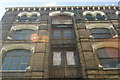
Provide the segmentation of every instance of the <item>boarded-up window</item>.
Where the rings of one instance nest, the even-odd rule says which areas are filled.
[[[104,68],[120,68],[120,62],[119,64],[120,56],[119,52],[120,50],[116,48],[100,48],[102,49],[98,49],[97,52],[99,56],[101,64],[102,64]]]
[[[61,65],[61,52],[53,52],[53,65]]]
[[[70,65],[75,65],[74,54],[74,52],[70,51],[71,52],[66,52],[67,58],[67,64]]]

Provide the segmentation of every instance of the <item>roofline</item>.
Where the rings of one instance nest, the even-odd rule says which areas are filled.
[[[88,11],[91,7],[93,10],[96,8],[99,10],[101,7],[104,11],[104,9],[112,9],[110,8],[115,9],[120,9],[120,7],[115,5],[116,6],[56,6],[42,7],[6,7],[6,9],[5,7],[6,11],[10,11],[8,10],[14,11],[16,8],[19,12],[19,9],[22,9],[24,12],[24,9],[30,9],[28,10],[34,9],[34,10],[38,8],[40,10],[46,10],[47,9],[52,10],[52,8],[55,8],[55,10],[58,10],[59,7],[61,11],[64,7],[67,11],[69,7],[70,8],[71,8],[72,11],[75,7],[75,9],[80,9],[84,10],[86,7]]]

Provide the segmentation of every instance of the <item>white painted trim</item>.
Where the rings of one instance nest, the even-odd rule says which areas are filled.
[[[97,23],[93,24],[86,24],[86,28],[88,29],[97,28],[109,28],[107,29],[113,28],[112,24],[104,24]]]
[[[116,11],[116,15],[119,15],[120,13],[120,11]]]
[[[25,29],[38,30],[38,26],[32,25],[15,25],[17,26],[12,26],[11,30],[18,30]]]
[[[35,47],[33,45],[27,44],[10,44],[8,45],[4,45],[1,50],[2,53],[3,50],[7,51],[15,49],[25,49],[30,50],[34,52]],[[11,46],[12,46],[12,47],[11,48]]]
[[[55,11],[50,13],[49,12],[49,16],[54,16],[62,14],[67,14],[65,15],[73,16],[74,14],[75,13],[64,11],[66,12],[56,11]]]

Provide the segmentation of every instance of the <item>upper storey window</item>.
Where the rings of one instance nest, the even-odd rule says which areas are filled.
[[[86,20],[107,20],[106,14],[104,12],[100,11],[84,11],[83,14],[85,16]]]
[[[18,17],[18,20],[22,22],[24,22],[28,20],[27,15],[23,15],[20,17]]]
[[[94,17],[90,14],[86,14],[85,18],[88,20],[94,20]]]
[[[13,26],[10,31],[10,33],[8,39],[15,40],[31,40],[31,38],[33,34],[37,34],[38,26],[32,25],[16,25],[18,26]],[[35,38],[37,38],[36,35]]]
[[[18,14],[18,20],[17,21],[23,22],[28,21],[35,22],[33,21],[38,21],[38,19],[40,15],[40,13],[36,12],[22,12]]]
[[[105,16],[100,14],[97,14],[96,17],[97,20],[105,20]]]
[[[15,40],[30,40],[31,35],[35,33],[35,31],[34,30],[26,29],[27,30],[23,29],[21,30],[16,30],[16,32],[14,34],[12,39]]]
[[[49,13],[50,16],[52,16],[52,24],[72,24],[72,16],[75,14],[71,12],[66,12],[57,11]]]
[[[110,30],[106,28],[93,28],[91,29],[90,30],[90,31],[93,37],[96,38],[111,38],[112,36]]]
[[[114,29],[112,25],[104,24],[91,24],[86,26],[90,31],[90,35],[91,33],[90,37],[93,38],[95,38],[98,39],[96,38],[100,39],[104,39],[113,38],[118,36],[116,31]]]

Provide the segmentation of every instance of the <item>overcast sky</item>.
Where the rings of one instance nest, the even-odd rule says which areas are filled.
[[[1,9],[0,14],[0,20],[2,18],[4,13],[5,13],[5,8],[8,7],[36,7],[51,6],[98,6],[102,5],[100,6],[111,5],[118,5],[119,0],[68,0],[70,1],[66,0],[1,0],[0,3],[0,11]]]

